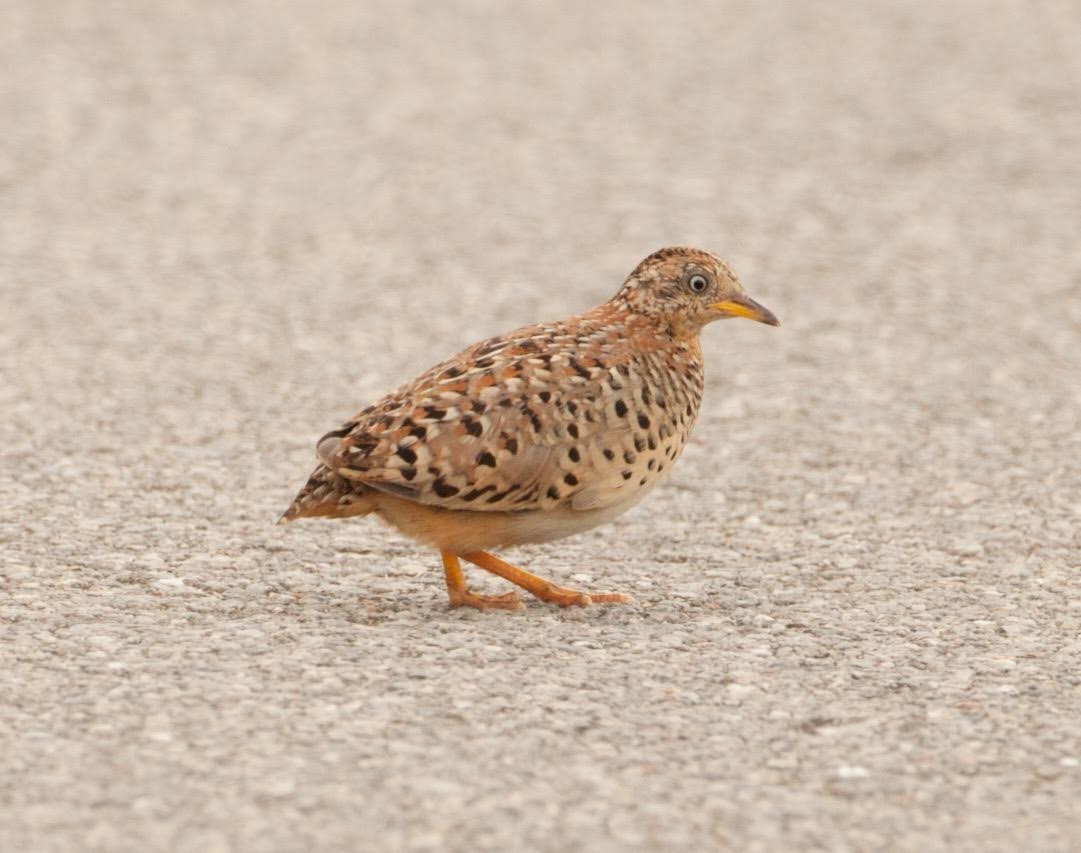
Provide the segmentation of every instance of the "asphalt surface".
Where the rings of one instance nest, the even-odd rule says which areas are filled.
[[[17,0],[0,5],[0,507],[0,848],[5,851],[574,850],[1081,850],[1081,313],[1081,17],[1074,3],[977,2],[595,3],[105,3]],[[273,525],[314,464],[314,440],[361,406],[462,345],[521,324],[573,314],[609,297],[641,256],[673,242],[724,254],[783,328],[728,322],[707,329],[708,392],[693,442],[667,483],[620,521],[572,540],[504,555],[567,584],[632,592],[637,604],[568,612],[535,602],[522,614],[449,611],[436,557],[369,520]],[[478,589],[506,588],[474,572]]]

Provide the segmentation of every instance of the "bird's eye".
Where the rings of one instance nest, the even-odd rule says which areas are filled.
[[[708,281],[704,275],[696,274],[690,277],[687,281],[688,286],[694,293],[702,293],[708,288]]]

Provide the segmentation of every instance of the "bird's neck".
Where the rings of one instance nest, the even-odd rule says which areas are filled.
[[[618,335],[620,344],[630,350],[645,353],[662,351],[679,353],[691,360],[701,360],[701,351],[699,339],[700,327],[683,327],[665,318],[633,311],[625,304],[613,300],[594,309],[581,318],[602,336],[607,334]]]
[[[640,340],[647,349],[660,345],[685,344],[698,350],[698,340],[702,327],[698,324],[689,324],[681,317],[635,311],[625,302],[616,299],[600,306],[591,313],[603,322],[618,322],[626,331],[628,337]]]

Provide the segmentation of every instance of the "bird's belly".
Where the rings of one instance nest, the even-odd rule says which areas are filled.
[[[446,510],[387,495],[380,495],[376,512],[383,520],[409,537],[442,550],[458,554],[553,541],[584,532],[612,520],[628,510],[646,496],[655,482],[629,491],[625,500],[600,508],[588,510],[575,510],[570,505],[544,510],[521,512],[495,512]]]
[[[567,506],[552,511],[524,514],[515,526],[515,533],[519,538],[511,544],[530,544],[552,541],[584,532],[609,522],[630,509],[644,498],[654,486],[655,482],[628,493],[625,499],[617,503],[600,508],[587,510],[577,510]]]

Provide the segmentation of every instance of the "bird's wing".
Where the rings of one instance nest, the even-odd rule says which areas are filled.
[[[324,464],[343,477],[402,498],[447,509],[482,511],[537,511],[563,506],[592,510],[615,502],[627,481],[624,454],[633,452],[635,437],[626,417],[614,413],[613,403],[602,387],[605,382],[618,382],[580,344],[574,328],[535,326],[473,346],[364,410],[344,426],[319,440],[318,455]]]

